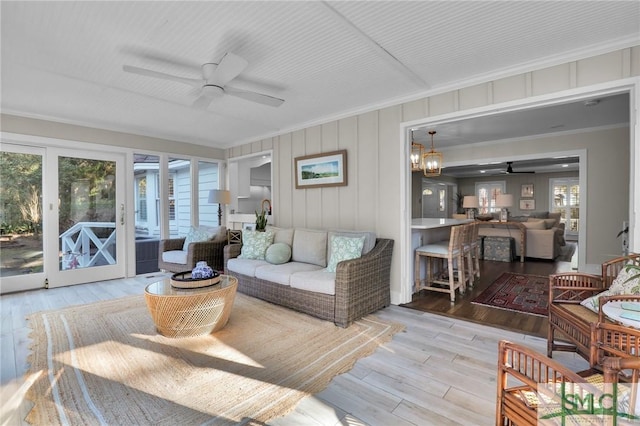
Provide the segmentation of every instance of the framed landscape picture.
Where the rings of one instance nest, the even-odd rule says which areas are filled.
[[[325,153],[296,157],[294,161],[296,174],[295,185],[297,189],[315,187],[347,186],[347,150],[342,150]]]

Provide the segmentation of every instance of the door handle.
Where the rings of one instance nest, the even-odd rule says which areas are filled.
[[[124,225],[125,221],[125,215],[124,208],[124,204],[121,204],[120,224],[123,225]]]

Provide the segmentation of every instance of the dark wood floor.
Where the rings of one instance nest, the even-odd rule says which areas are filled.
[[[473,304],[470,302],[498,278],[504,272],[512,272],[539,275],[549,275],[554,273],[571,271],[571,262],[526,259],[525,263],[517,262],[480,261],[481,277],[475,284],[471,291],[467,290],[464,295],[456,294],[456,301],[452,304],[449,298],[449,294],[423,290],[413,295],[412,302],[402,305],[404,307],[461,319],[545,338],[547,334],[547,318]]]

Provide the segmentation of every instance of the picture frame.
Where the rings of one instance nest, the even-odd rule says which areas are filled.
[[[534,186],[531,182],[530,184],[522,184],[521,187],[521,197],[533,198],[534,194]]]
[[[256,224],[254,223],[243,223],[242,228],[242,230],[247,231],[255,231],[256,229]]]
[[[521,199],[519,203],[520,205],[520,210],[535,210],[535,200],[533,199]]]
[[[347,150],[340,150],[324,153],[297,157],[294,159],[295,173],[295,185],[296,189],[324,187],[343,186],[347,185]]]

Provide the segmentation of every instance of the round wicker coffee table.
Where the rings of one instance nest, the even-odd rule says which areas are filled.
[[[145,298],[148,309],[159,333],[167,337],[186,337],[210,334],[224,327],[228,321],[234,301],[238,283],[237,278],[221,274],[221,279],[219,283],[208,287],[189,289],[180,289],[172,287],[170,277],[149,285],[145,288]]]

